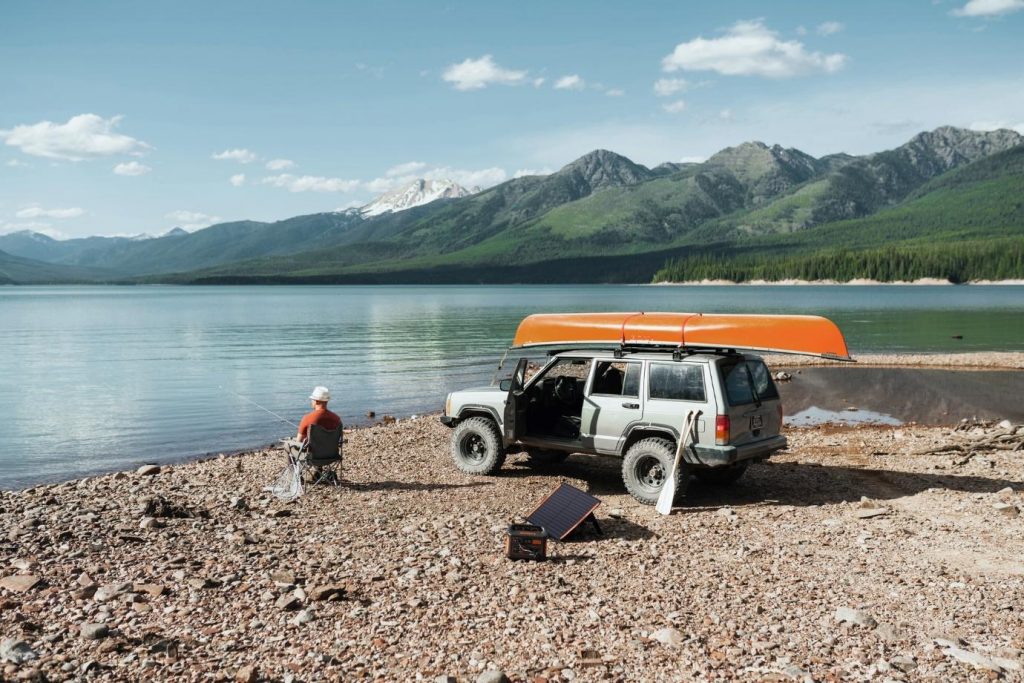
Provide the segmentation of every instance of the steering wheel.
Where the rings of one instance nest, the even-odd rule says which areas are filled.
[[[553,388],[553,394],[558,401],[569,406],[573,405],[576,397],[577,389],[577,384],[575,378],[567,376],[561,376],[556,379]]]

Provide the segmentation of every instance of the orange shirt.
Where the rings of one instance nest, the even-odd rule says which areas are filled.
[[[303,417],[299,426],[300,439],[306,439],[308,434],[308,429],[310,425],[315,424],[327,430],[332,430],[337,428],[341,423],[341,419],[338,415],[323,407],[319,407],[314,410]]]

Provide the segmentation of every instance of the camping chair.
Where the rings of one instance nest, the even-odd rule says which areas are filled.
[[[343,426],[339,425],[335,430],[328,430],[316,425],[310,425],[306,441],[299,442],[292,439],[282,440],[287,449],[288,463],[279,475],[274,485],[265,488],[285,502],[295,499],[304,494],[304,484],[308,479],[312,485],[327,484],[336,486],[341,482]]]

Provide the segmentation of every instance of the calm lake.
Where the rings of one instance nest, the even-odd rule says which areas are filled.
[[[14,488],[34,482],[267,444],[295,432],[293,427],[252,405],[251,400],[297,423],[304,413],[312,386],[326,384],[335,397],[330,406],[350,424],[365,423],[367,411],[398,416],[440,410],[448,390],[487,382],[522,317],[533,312],[621,310],[723,312],[803,313],[828,315],[842,327],[852,353],[1024,350],[1024,287],[832,286],[756,287],[558,286],[76,287],[0,287],[0,488]]]

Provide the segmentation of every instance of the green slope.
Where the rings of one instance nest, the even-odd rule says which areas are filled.
[[[104,282],[113,282],[117,275],[101,270],[81,267],[56,265],[12,255],[0,250],[0,284],[54,284]]]

